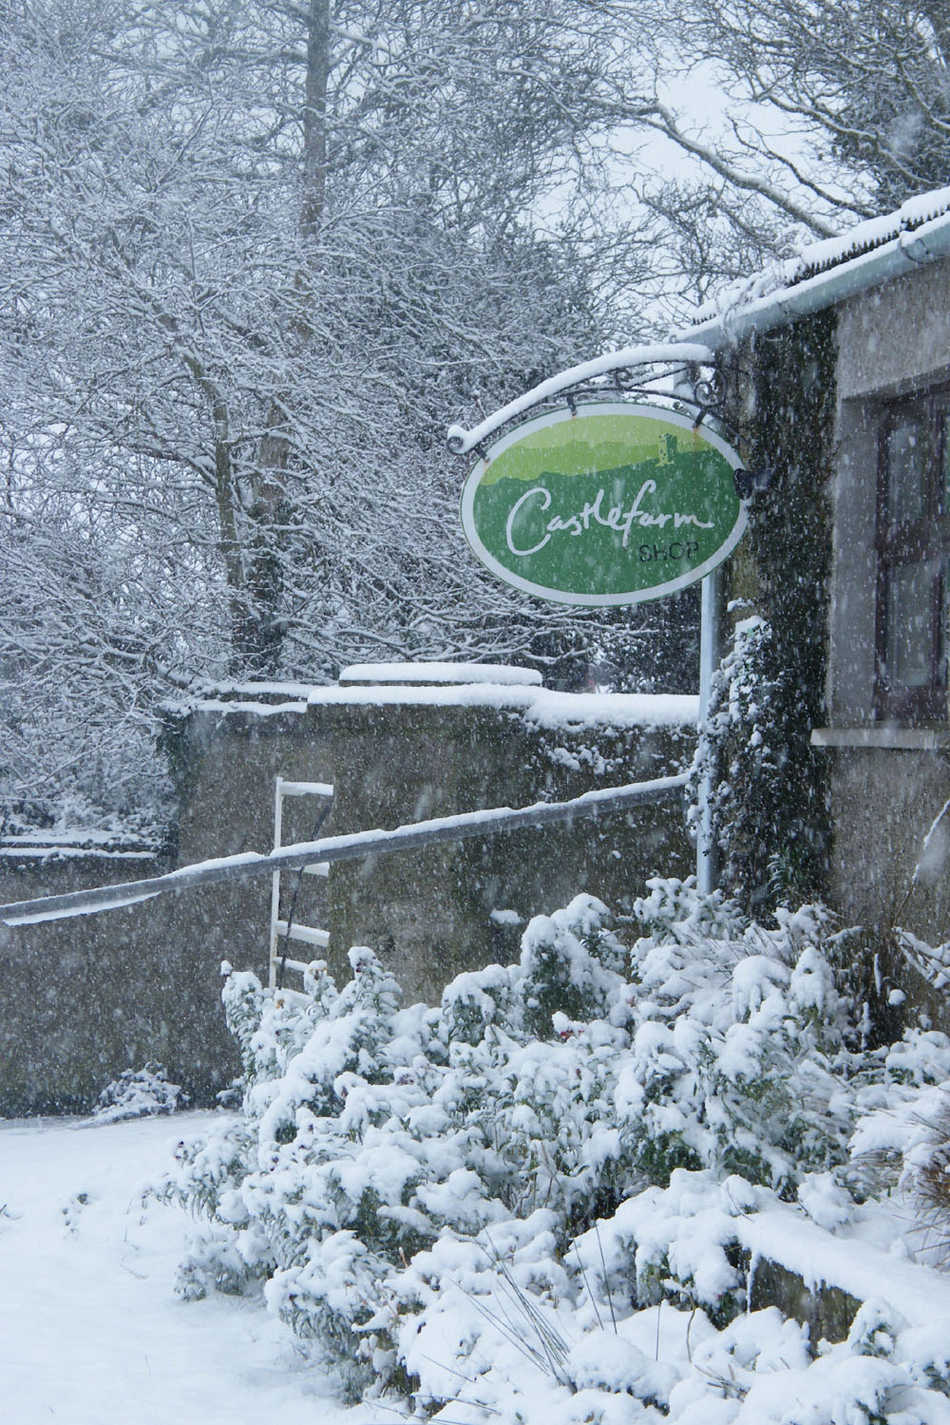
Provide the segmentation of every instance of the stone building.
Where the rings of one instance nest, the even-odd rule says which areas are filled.
[[[788,647],[814,685],[809,738],[815,778],[823,781],[830,839],[830,870],[825,894],[846,921],[888,933],[896,923],[936,946],[950,940],[950,732],[947,673],[950,584],[950,188],[912,199],[894,214],[855,226],[844,237],[821,242],[732,291],[681,336],[716,349],[729,380],[751,461],[774,475],[769,490],[753,498],[749,536],[733,561],[733,590],[773,619],[791,618],[801,636]]]

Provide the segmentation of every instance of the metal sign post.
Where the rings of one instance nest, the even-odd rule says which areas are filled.
[[[713,677],[721,659],[721,571],[719,566],[703,579],[701,589],[699,728],[701,737],[708,717]],[[718,878],[718,856],[713,832],[712,803],[717,771],[711,754],[703,768],[699,790],[699,817],[697,831],[697,887],[701,894],[710,894],[716,889]]]
[[[475,450],[481,458],[466,480],[461,499],[462,526],[475,556],[500,579],[518,589],[547,600],[587,607],[629,604],[665,596],[701,580],[700,727],[708,719],[713,678],[721,658],[721,565],[744,534],[752,490],[767,487],[767,472],[744,471],[738,452],[718,432],[731,429],[724,412],[726,385],[714,355],[676,346],[630,349],[566,371],[498,411],[470,432],[454,426],[449,433],[450,448],[460,455]],[[718,775],[711,747],[699,788],[696,873],[698,889],[708,895],[717,888],[718,869],[711,808]]]

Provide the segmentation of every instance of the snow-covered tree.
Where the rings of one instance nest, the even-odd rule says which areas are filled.
[[[641,197],[661,225],[669,263],[684,275],[696,296],[704,297],[727,277],[744,274],[775,253],[785,255],[800,237],[826,237],[845,230],[853,221],[890,211],[912,195],[945,185],[950,177],[950,20],[944,0],[885,0],[870,7],[851,0],[687,0],[666,9],[666,23],[655,31],[653,85],[628,112],[633,132],[656,133],[679,149],[684,162],[645,168],[636,184]]]
[[[114,729],[116,706],[148,709],[166,688],[197,673],[256,672],[322,677],[356,656],[534,657],[558,667],[585,637],[572,610],[533,603],[492,582],[465,554],[455,510],[460,472],[443,448],[442,431],[452,418],[470,418],[605,342],[617,330],[619,286],[637,283],[644,239],[592,218],[611,113],[605,99],[626,68],[611,9],[579,0],[546,0],[528,13],[512,0],[253,3],[231,0],[137,3],[127,0],[14,0],[4,6],[0,140],[6,187],[0,211],[0,354],[5,475],[0,532],[5,597],[0,663],[10,683],[37,667],[95,723]],[[41,676],[36,697],[16,715],[21,759],[66,765],[80,750],[68,740],[51,760],[44,749],[57,738]],[[98,590],[75,573],[93,567]]]
[[[824,185],[812,176],[809,185],[819,201],[844,212],[868,216],[893,208],[912,194],[945,184],[950,176],[950,88],[946,79],[950,52],[950,16],[941,0],[884,1],[870,8],[851,1],[800,0],[778,7],[763,0],[704,0],[700,7],[703,53],[725,65],[749,100],[767,105],[784,118],[790,132],[804,134],[812,160],[837,162],[844,169],[840,186]],[[759,152],[769,157],[768,144],[759,141]],[[789,167],[790,178],[800,176]]]

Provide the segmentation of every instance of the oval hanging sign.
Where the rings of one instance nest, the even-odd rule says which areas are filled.
[[[526,423],[494,444],[470,474],[462,491],[461,514],[464,531],[475,554],[493,573],[514,587],[551,601],[582,605],[620,605],[663,597],[704,577],[733,551],[746,526],[747,512],[735,491],[733,471],[741,466],[739,455],[709,429],[695,429],[689,417],[660,407],[619,402],[597,402],[550,412]]]

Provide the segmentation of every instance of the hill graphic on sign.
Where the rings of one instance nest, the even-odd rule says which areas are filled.
[[[502,452],[491,461],[481,480],[482,485],[492,484],[504,478],[531,480],[544,469],[548,473],[581,474],[657,460],[664,462],[680,454],[708,452],[710,448],[702,436],[690,429],[659,429],[656,418],[637,416],[630,407],[623,415],[585,416],[581,419],[543,428],[525,437]]]

